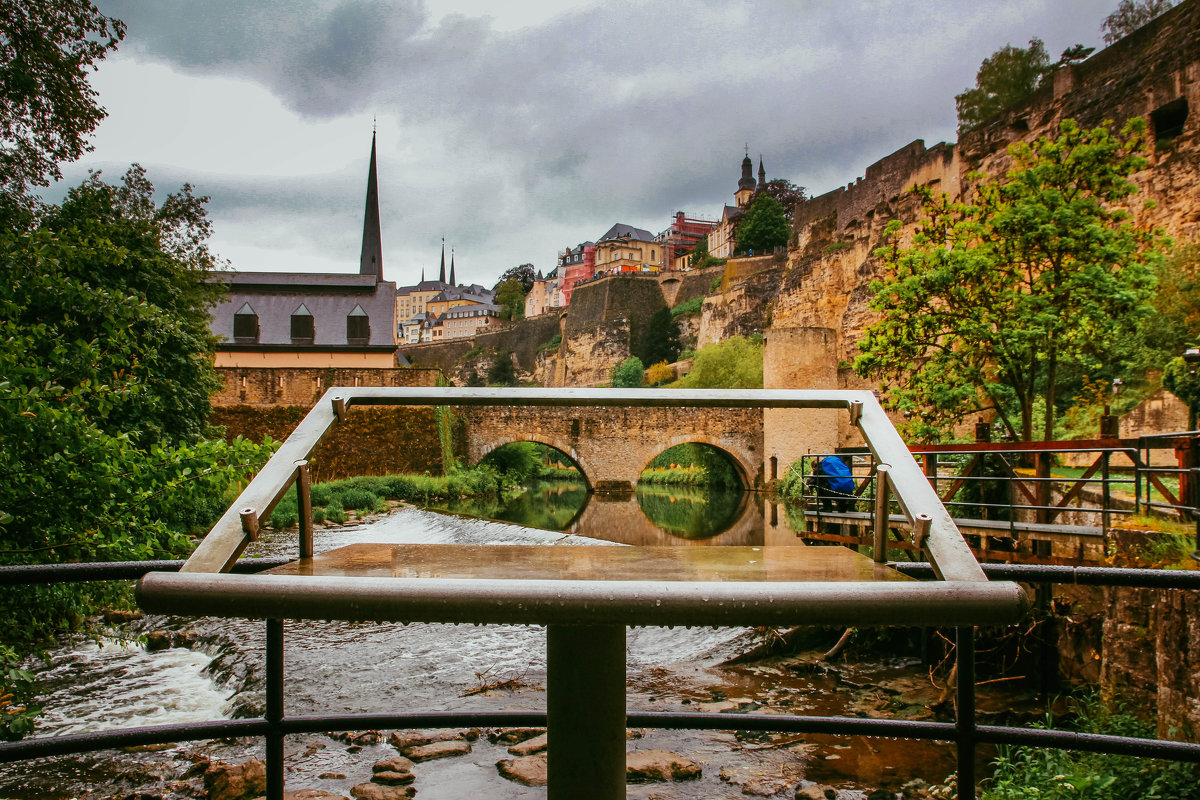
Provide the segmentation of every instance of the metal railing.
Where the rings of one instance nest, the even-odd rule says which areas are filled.
[[[634,728],[737,731],[883,737],[953,742],[956,747],[959,797],[974,797],[977,781],[975,758],[979,744],[1052,748],[1200,763],[1200,743],[977,724],[975,709],[975,627],[959,627],[955,628],[957,679],[955,722],[936,722],[825,716],[652,712],[626,713],[625,725]],[[355,731],[373,729],[428,729],[470,727],[547,727],[546,711],[421,713],[417,712],[287,715],[283,699],[286,682],[283,657],[284,621],[266,620],[266,709],[263,717],[141,727],[28,739],[0,744],[0,763],[73,755],[118,748],[235,737],[264,737],[268,772],[281,792],[283,784],[283,740],[289,735]],[[1037,584],[1143,587],[1178,590],[1200,590],[1200,573],[1158,570],[1012,565],[982,565],[989,578]],[[0,567],[0,586],[103,580],[126,580],[154,572],[170,572],[180,569],[181,561],[157,561]],[[286,563],[288,559],[257,559],[235,563],[234,572],[254,573]],[[936,572],[929,563],[892,563],[892,567],[916,578],[933,578]]]
[[[1184,521],[1199,520],[1200,468],[1156,466],[1151,460],[1152,451],[1193,447],[1200,432],[1184,432],[1118,440],[922,445],[909,447],[929,482],[958,527],[976,534],[1017,539],[1020,534],[1066,534],[1082,537],[1104,537],[1117,519],[1142,514],[1164,515]],[[806,454],[793,467],[806,476],[803,498],[808,512],[820,530],[825,521],[854,520],[869,512],[872,524],[878,526],[876,459],[865,448],[843,448],[834,452]],[[839,458],[850,467],[855,490],[849,495],[818,488],[813,474],[815,463],[829,457]],[[1085,457],[1074,466],[1083,470],[1079,476],[1052,474],[1051,461],[1064,456]],[[1078,520],[1073,524],[1060,521],[1067,513]],[[892,542],[892,546],[909,547],[904,542]]]

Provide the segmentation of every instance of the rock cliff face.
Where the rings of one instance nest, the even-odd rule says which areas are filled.
[[[1059,69],[1052,82],[1018,105],[964,136],[957,145],[941,143],[928,149],[918,140],[870,166],[859,180],[801,204],[795,214],[795,237],[772,316],[772,325],[785,328],[807,326],[831,328],[839,332],[839,360],[852,360],[861,331],[875,318],[868,308],[870,281],[880,275],[873,253],[889,220],[898,219],[906,226],[903,235],[910,235],[921,210],[907,190],[914,186],[927,186],[958,198],[970,172],[978,170],[990,175],[1002,174],[1011,166],[1008,145],[1055,133],[1061,120],[1071,118],[1088,127],[1139,116],[1148,120],[1154,142],[1147,169],[1133,177],[1140,189],[1131,208],[1139,225],[1160,226],[1181,242],[1200,237],[1200,56],[1200,2],[1189,0],[1120,42],[1080,64]]]

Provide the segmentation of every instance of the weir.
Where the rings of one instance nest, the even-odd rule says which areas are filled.
[[[1024,614],[1027,596],[1015,582],[989,582],[943,506],[871,392],[798,390],[712,391],[338,388],[326,394],[221,519],[179,573],[148,574],[138,583],[138,601],[147,611],[267,619],[271,640],[281,647],[284,619],[319,619],[536,624],[548,626],[547,715],[551,742],[549,797],[610,799],[624,796],[624,628],[643,625],[945,625],[969,632],[972,625],[1012,623]],[[306,459],[323,435],[354,405],[587,408],[589,418],[613,409],[836,409],[847,413],[868,444],[881,482],[893,493],[915,540],[929,556],[938,581],[915,581],[886,565],[884,547],[877,546],[871,558],[843,549],[780,547],[656,548],[381,545],[343,548],[313,558],[311,510],[308,506]],[[295,482],[301,511],[299,560],[260,576],[228,573],[266,515]],[[283,798],[282,736],[289,727],[282,701],[282,664],[268,660],[268,798]],[[973,718],[960,732],[959,785],[974,785]],[[576,713],[582,694],[597,682],[607,687],[583,715]],[[591,680],[580,680],[580,660],[574,646],[586,640]],[[695,414],[676,415],[682,435]],[[685,728],[694,726],[693,715],[679,715]],[[589,724],[597,713],[605,723]]]

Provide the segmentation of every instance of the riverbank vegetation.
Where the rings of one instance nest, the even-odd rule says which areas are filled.
[[[380,476],[360,476],[315,484],[310,488],[314,522],[344,523],[352,512],[359,516],[385,510],[391,501],[407,502],[424,506],[435,506],[448,500],[493,497],[535,479],[545,481],[582,481],[582,476],[557,449],[534,442],[515,442],[496,449],[483,458],[478,465],[468,467],[455,464],[444,475],[420,474],[396,474]],[[274,509],[268,524],[277,530],[297,525],[299,514],[295,493],[289,492]]]
[[[1002,747],[992,765],[992,776],[983,782],[982,800],[1024,800],[1031,797],[1049,800],[1121,800],[1125,798],[1155,798],[1159,800],[1186,800],[1195,797],[1200,771],[1197,765],[1180,762],[1168,762],[1099,753],[1091,753],[1051,748]],[[1065,720],[1047,720],[1046,728],[1063,722],[1079,732],[1155,739],[1154,729],[1120,706],[1107,706],[1094,693],[1069,700],[1069,712]]]
[[[715,447],[701,443],[684,443],[667,449],[651,460],[639,478],[639,483],[666,485],[693,486],[714,486],[733,489],[743,489],[743,483],[730,458]]]

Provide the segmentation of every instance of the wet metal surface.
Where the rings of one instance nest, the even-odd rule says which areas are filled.
[[[907,576],[848,549],[837,547],[720,547],[716,548],[575,546],[570,548],[532,545],[473,546],[360,543],[272,569],[268,574],[339,577],[607,581],[754,581],[758,582],[867,581],[907,581]]]

